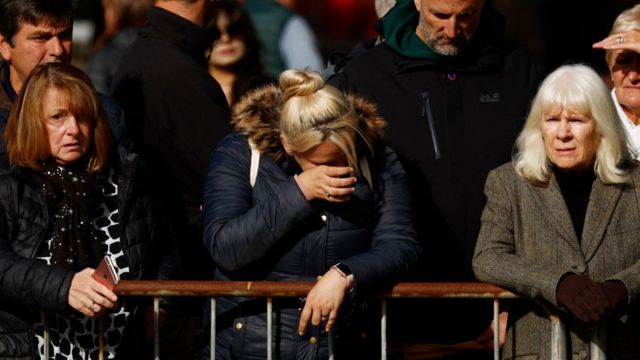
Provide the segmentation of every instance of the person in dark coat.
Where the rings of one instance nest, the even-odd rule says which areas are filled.
[[[380,344],[376,340],[378,317],[375,312],[367,312],[360,295],[390,285],[408,273],[416,262],[420,252],[411,220],[411,208],[405,174],[394,152],[383,144],[382,131],[385,123],[377,114],[372,104],[356,97],[347,97],[333,87],[325,85],[319,73],[289,70],[280,75],[280,89],[272,85],[250,92],[234,109],[233,123],[237,132],[226,137],[219,145],[211,159],[204,192],[205,244],[216,265],[214,279],[235,280],[317,281],[305,300],[291,299],[274,302],[275,358],[316,359],[328,358],[328,331],[332,330],[337,358],[375,358]],[[240,298],[218,299],[216,359],[247,359],[266,358],[266,318],[264,301]],[[209,358],[208,342],[203,349],[202,358]],[[257,167],[250,167],[253,160],[259,160]],[[204,319],[210,319],[207,306]]]
[[[112,96],[125,109],[127,130],[132,139],[135,149],[149,166],[154,181],[155,193],[162,194],[161,201],[177,241],[175,245],[177,252],[173,266],[173,279],[208,279],[213,265],[202,245],[202,188],[209,157],[216,145],[230,130],[227,101],[218,83],[206,71],[205,50],[209,45],[203,26],[207,23],[212,2],[208,0],[160,0],[148,11],[148,20],[136,39],[123,56],[112,83]],[[171,309],[167,310],[166,327],[162,333],[163,354],[170,358],[180,358],[195,350],[199,341],[202,299],[192,298],[173,302]]]
[[[416,280],[455,282],[474,280],[471,259],[480,224],[480,215],[485,201],[482,191],[487,172],[509,160],[514,142],[545,69],[542,63],[525,51],[504,41],[504,20],[485,0],[399,0],[382,20],[384,42],[351,61],[330,83],[345,91],[356,93],[377,104],[381,114],[388,122],[387,139],[398,155],[407,172],[414,203],[419,240],[424,247],[423,272]],[[489,303],[471,305],[462,300],[443,309],[434,300],[431,312],[419,301],[413,308],[404,302],[395,302],[413,318],[424,314],[418,329],[390,320],[390,326],[406,341],[449,343],[474,339],[489,322],[491,308]],[[479,355],[473,354],[469,358],[477,359]]]
[[[92,278],[94,269],[105,255],[110,258],[120,279],[156,279],[163,241],[151,199],[146,195],[147,177],[136,155],[129,153],[123,148],[110,150],[110,135],[104,112],[89,78],[77,68],[61,63],[38,65],[27,79],[12,109],[4,136],[7,144],[11,169],[0,177],[0,358],[22,359],[49,358],[96,358],[99,351],[104,350],[105,358],[139,358],[143,342],[143,312],[137,301],[120,299],[109,289]],[[104,320],[105,344],[100,345],[97,328]]]

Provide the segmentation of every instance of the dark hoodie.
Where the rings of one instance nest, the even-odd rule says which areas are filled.
[[[377,104],[381,114],[388,123],[386,138],[397,153],[408,174],[415,207],[414,214],[420,240],[424,248],[423,271],[416,280],[441,281],[473,281],[474,277],[470,265],[480,225],[480,217],[485,201],[483,186],[489,170],[509,161],[515,140],[522,127],[532,98],[544,74],[544,68],[540,62],[525,51],[503,41],[504,19],[486,4],[483,10],[473,39],[459,56],[443,56],[435,54],[416,35],[419,15],[412,0],[399,0],[394,8],[382,19],[385,42],[354,59],[331,83],[344,90],[356,93]],[[473,322],[473,313],[480,313],[477,308],[454,305],[454,309],[428,313],[426,322],[439,323],[411,333],[424,335],[432,341],[446,342],[474,338],[488,322],[481,321]],[[464,308],[470,308],[471,314],[465,313]],[[419,313],[426,313],[422,307]]]

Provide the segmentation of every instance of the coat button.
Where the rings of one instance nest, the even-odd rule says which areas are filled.
[[[321,215],[321,217],[322,221],[326,223],[327,221],[327,216],[325,214]]]
[[[235,325],[235,328],[238,330],[242,329],[243,325],[241,322],[237,322]]]
[[[310,344],[315,345],[317,342],[317,338],[315,336],[311,336],[313,337],[310,337],[309,342]]]

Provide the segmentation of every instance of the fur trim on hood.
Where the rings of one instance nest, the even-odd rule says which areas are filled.
[[[280,138],[280,131],[279,124],[281,111],[283,107],[283,92],[274,85],[267,85],[250,92],[233,107],[231,123],[236,131],[244,133],[262,154],[273,158],[279,162],[285,153]],[[383,141],[384,137],[383,131],[386,126],[386,122],[378,113],[375,105],[362,97],[349,94],[347,98],[359,118],[360,128],[368,138],[372,146]],[[358,149],[359,154],[363,150],[369,153],[369,149]],[[361,140],[356,142],[360,144]]]

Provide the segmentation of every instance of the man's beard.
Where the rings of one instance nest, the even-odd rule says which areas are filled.
[[[473,31],[461,32],[453,39],[447,39],[445,35],[434,35],[430,33],[422,18],[420,18],[419,29],[427,46],[429,46],[436,54],[444,56],[455,56],[459,55],[463,52],[464,48],[471,40],[473,36]]]

